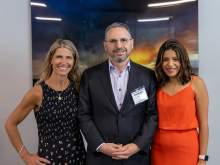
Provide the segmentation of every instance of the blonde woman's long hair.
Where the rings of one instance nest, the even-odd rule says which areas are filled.
[[[71,70],[68,75],[68,79],[75,82],[77,90],[78,90],[79,86],[80,79],[81,75],[79,68],[79,55],[77,50],[74,44],[70,40],[62,39],[57,39],[51,46],[47,54],[43,64],[42,70],[40,74],[40,78],[38,82],[36,83],[38,84],[43,81],[47,80],[51,75],[53,70],[51,62],[53,57],[55,53],[58,48],[65,48],[71,51],[74,59],[74,64]]]

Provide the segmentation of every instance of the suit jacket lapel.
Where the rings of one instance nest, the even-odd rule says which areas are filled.
[[[135,104],[132,102],[134,101],[128,98],[131,98],[131,94],[132,90],[134,90],[133,86],[134,86],[136,80],[135,77],[135,70],[136,72],[135,66],[134,66],[132,61],[130,61],[131,65],[131,67],[129,73],[129,78],[128,80],[126,93],[124,99],[123,104],[121,108],[121,111],[122,113],[128,110],[129,110],[130,107],[131,109],[130,103],[131,105]]]
[[[102,80],[102,84],[104,88],[104,89],[106,92],[106,94],[114,108],[113,108],[115,112],[118,112],[118,110],[114,95],[112,88],[111,80],[110,77],[109,68],[108,61],[106,61],[103,65],[103,70],[104,74],[102,75],[104,75],[101,80]]]

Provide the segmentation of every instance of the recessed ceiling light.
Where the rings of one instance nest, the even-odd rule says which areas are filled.
[[[153,18],[139,19],[136,21],[140,22],[150,22],[163,21],[167,21],[171,19],[171,17],[157,17]]]
[[[148,4],[148,7],[153,7],[151,8],[156,7],[167,7],[176,5],[180,4],[185,3],[196,1],[198,0],[179,0],[177,1],[172,1],[166,2],[156,3],[152,3]]]
[[[35,17],[35,19],[39,20],[52,21],[62,21],[62,18],[50,17]]]
[[[34,2],[30,2],[31,6],[37,6],[42,7],[46,7],[48,6],[44,3]]]

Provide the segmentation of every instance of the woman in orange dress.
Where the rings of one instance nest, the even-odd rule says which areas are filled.
[[[205,165],[208,158],[207,154],[208,138],[208,95],[206,87],[203,81],[200,77],[193,75],[192,70],[186,49],[176,40],[168,40],[161,45],[156,62],[156,70],[159,86],[157,93],[157,100],[159,121],[158,128],[153,141],[151,156],[151,165]]]

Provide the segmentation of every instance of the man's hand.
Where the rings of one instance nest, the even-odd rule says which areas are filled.
[[[122,148],[122,144],[107,143],[103,143],[100,148],[99,151],[104,154],[109,156],[113,157],[113,153],[118,152],[120,152]]]
[[[117,151],[112,154],[113,155],[112,158],[115,159],[119,160],[122,159],[127,159],[131,156],[138,152],[139,150],[140,152],[140,149],[137,145],[133,143],[129,143],[129,144],[123,146],[120,150],[121,151]]]

